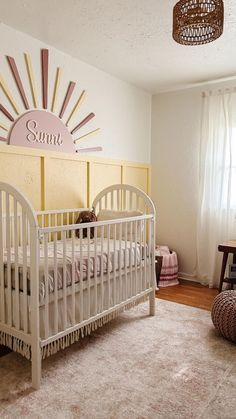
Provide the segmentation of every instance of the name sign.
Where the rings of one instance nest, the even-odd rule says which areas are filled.
[[[66,153],[74,153],[76,151],[72,136],[60,118],[55,115],[43,110],[34,110],[26,113],[19,118],[12,127],[9,138],[9,144],[19,146],[36,148],[41,149],[46,149],[52,151],[60,151]]]

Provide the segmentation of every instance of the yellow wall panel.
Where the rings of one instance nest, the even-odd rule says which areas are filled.
[[[90,169],[90,190],[91,194],[90,198],[92,203],[93,199],[95,198],[97,194],[105,188],[113,184],[121,183],[122,168],[120,164],[114,164],[95,162],[90,164],[91,168]]]
[[[148,189],[149,188],[148,184],[149,180],[148,175],[148,168],[144,167],[126,166],[124,166],[123,171],[123,183],[125,184],[129,184],[138,188],[141,189],[147,193],[149,192]]]
[[[76,160],[69,160],[58,158],[47,158],[45,161],[45,173],[44,177],[45,181],[45,209],[61,209],[70,208],[87,207],[87,164],[88,163]]]
[[[40,156],[36,156],[20,155],[8,153],[0,153],[0,181],[8,183],[17,188],[26,196],[31,203],[35,210],[41,210],[41,160]]]
[[[127,183],[149,192],[150,166],[144,164],[113,160],[76,154],[76,155],[49,152],[44,150],[30,149],[13,146],[0,145],[0,180],[8,183],[14,186],[24,193],[36,210],[45,209],[57,209],[83,207],[91,206],[93,199],[102,189],[113,184]]]

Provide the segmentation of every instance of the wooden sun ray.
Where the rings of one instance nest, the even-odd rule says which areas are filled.
[[[46,109],[47,109],[48,101],[48,61],[49,53],[48,49],[42,49],[41,52],[41,58],[42,76],[42,85],[43,103],[43,108]]]
[[[0,106],[0,111],[12,122],[14,122],[14,118],[13,117],[1,103]]]
[[[32,96],[34,107],[37,108],[38,106],[38,101],[37,97],[36,88],[33,71],[32,63],[30,55],[25,53],[24,55],[25,59],[26,66],[29,79]]]
[[[4,124],[0,123],[0,128],[3,130],[8,132],[9,130],[8,129]]]
[[[68,86],[67,92],[65,97],[63,103],[59,116],[59,118],[62,118],[64,114],[70,100],[72,94],[74,90],[76,83],[74,82],[70,82]]]
[[[98,128],[94,130],[89,132],[89,133],[83,135],[75,140],[74,141],[75,144],[76,142],[89,137],[90,136],[97,134],[100,130],[100,128]]]
[[[83,119],[71,132],[72,135],[82,127],[86,124],[93,118],[95,117],[95,114],[92,112]]]
[[[7,98],[10,102],[13,108],[17,115],[21,114],[20,113],[18,108],[14,100],[6,83],[1,74],[0,77],[0,85]]]
[[[79,108],[84,100],[86,96],[86,94],[85,90],[83,90],[79,98],[71,112],[66,122],[66,126],[68,126],[69,123],[72,118],[77,112]]]
[[[55,82],[53,94],[53,97],[51,109],[52,112],[55,112],[55,108],[57,99],[58,93],[61,77],[62,70],[58,66],[57,70]]]
[[[29,109],[29,104],[27,99],[26,96],[21,79],[16,65],[15,61],[13,57],[7,56],[7,59],[12,73],[14,78],[20,94],[24,105],[27,110]]]

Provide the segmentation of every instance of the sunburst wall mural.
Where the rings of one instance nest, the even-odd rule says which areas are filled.
[[[0,74],[0,85],[9,103],[9,108],[0,103],[0,129],[5,135],[0,135],[0,140],[6,143],[6,144],[72,153],[83,151],[101,151],[102,147],[84,148],[77,148],[81,140],[85,140],[89,137],[98,133],[100,128],[89,130],[89,124],[91,120],[95,118],[94,112],[91,112],[81,120],[78,117],[78,112],[84,101],[86,94],[84,89],[74,103],[71,99],[76,85],[75,81],[70,81],[59,111],[58,116],[55,112],[61,80],[61,68],[57,68],[54,85],[52,98],[49,98],[48,90],[49,68],[49,49],[41,49],[41,72],[42,102],[41,107],[38,98],[36,84],[34,76],[32,63],[30,55],[25,54],[25,61],[34,109],[30,109],[29,103],[27,97],[21,77],[14,58],[9,56],[6,57],[14,80],[26,112],[20,113],[18,105],[13,97],[9,88],[6,82]],[[10,129],[2,121],[1,114],[10,121]],[[65,123],[62,119],[66,110],[70,112]],[[82,127],[88,127],[88,130],[82,135],[80,131]],[[71,123],[78,118],[77,122]]]

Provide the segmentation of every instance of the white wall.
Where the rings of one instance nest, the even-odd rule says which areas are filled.
[[[35,74],[38,94],[42,107],[41,93],[40,48],[49,48],[50,55],[49,62],[49,104],[51,104],[56,70],[58,66],[62,67],[63,75],[58,100],[57,111],[59,112],[69,81],[74,81],[78,83],[72,97],[70,106],[65,115],[64,121],[84,88],[87,92],[87,98],[76,119],[74,125],[82,120],[88,113],[93,111],[96,115],[95,120],[88,124],[82,133],[99,127],[103,130],[97,135],[81,142],[81,147],[89,147],[101,145],[104,150],[98,155],[118,159],[145,162],[150,162],[151,124],[151,95],[104,72],[71,57],[29,36],[0,23],[0,72],[8,83],[13,95],[23,112],[25,111],[20,97],[14,82],[7,62],[4,56],[9,55],[15,58],[30,104],[33,105],[24,58],[25,51],[31,55]],[[8,101],[0,89],[0,102],[6,105],[8,109],[12,111]],[[7,119],[1,114],[0,121],[8,123]],[[4,133],[0,129],[0,136]]]
[[[198,191],[198,172],[201,114],[201,92],[205,89],[216,89],[236,84],[234,80],[232,82],[217,84],[155,95],[152,102],[152,143],[151,152],[152,174],[152,195],[157,208],[157,240],[159,244],[167,244],[171,248],[177,251],[179,258],[179,268],[183,278],[190,279],[195,279],[196,257],[196,238]]]

